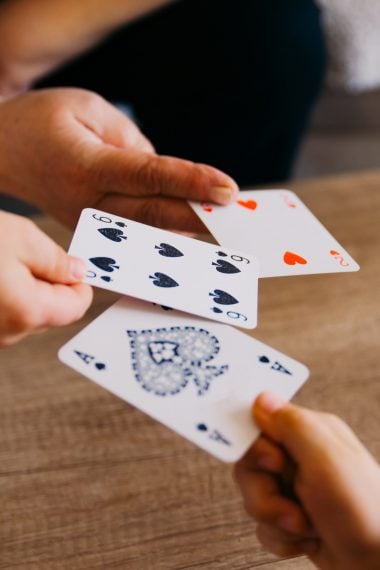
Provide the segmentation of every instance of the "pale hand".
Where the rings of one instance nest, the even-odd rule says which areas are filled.
[[[90,286],[79,282],[85,273],[85,263],[81,260],[70,256],[46,235],[29,219],[0,211],[0,264],[3,269],[0,274],[0,348],[14,344],[27,335],[42,331],[48,328],[65,325],[81,318],[92,301],[92,290]]]

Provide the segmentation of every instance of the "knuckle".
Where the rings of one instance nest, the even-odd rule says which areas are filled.
[[[89,91],[81,89],[74,90],[78,96],[78,100],[84,105],[86,109],[90,114],[95,113],[95,115],[99,112],[99,108],[109,104],[101,95],[95,92]]]
[[[54,94],[49,90],[42,90],[34,92],[34,100],[33,100],[35,112],[39,113],[47,119],[45,126],[52,129],[61,115],[66,112],[64,98],[62,95],[61,90],[55,90]]]
[[[157,155],[152,155],[143,160],[136,169],[135,174],[137,182],[142,182],[146,188],[146,193],[152,196],[158,196],[163,192],[163,188],[160,165],[160,159]]]
[[[79,88],[56,88],[53,95],[50,90],[40,91],[41,104],[50,111],[53,115],[59,116],[62,114],[66,115],[68,106],[67,107],[68,98],[73,106],[72,108],[86,109],[86,112],[99,112],[99,106],[107,103],[102,96],[94,92]]]

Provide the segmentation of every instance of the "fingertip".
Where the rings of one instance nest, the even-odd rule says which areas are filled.
[[[252,408],[253,416],[255,420],[261,419],[268,419],[272,414],[276,412],[287,404],[287,401],[283,398],[272,392],[268,391],[263,391],[256,399],[254,403]]]
[[[216,186],[211,188],[210,193],[210,201],[211,201],[219,205],[226,205],[230,204],[237,195],[237,190],[233,188],[226,186]]]
[[[187,162],[187,172],[189,177],[187,181],[191,188],[192,196],[188,195],[187,198],[203,202],[211,202],[220,205],[227,205],[237,198],[239,192],[239,188],[235,180],[221,170],[207,164]]]
[[[268,391],[263,391],[256,400],[261,410],[269,415],[275,412],[279,409],[283,407],[287,404],[287,400],[276,394],[272,392]]]
[[[236,181],[231,176],[227,174],[223,171],[213,166],[208,165],[203,163],[200,163],[197,165],[204,169],[209,175],[211,181],[212,179],[212,186],[218,188],[229,188],[233,193],[235,197],[239,192],[239,187]]]

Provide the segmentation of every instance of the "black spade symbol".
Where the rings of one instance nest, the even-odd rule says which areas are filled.
[[[123,233],[123,231],[116,228],[111,228],[107,227],[105,228],[98,229],[98,230],[103,236],[115,242],[121,242],[122,240],[126,240],[127,238]]]
[[[165,243],[161,243],[159,246],[155,245],[155,249],[159,250],[158,252],[161,256],[170,257],[180,257],[184,255],[182,252],[173,246],[169,244]]]
[[[116,269],[119,269],[119,266],[115,265],[117,263],[114,259],[106,257],[93,257],[95,258],[91,258],[88,260],[100,269],[103,270],[107,272],[112,272]]]
[[[218,250],[217,255],[223,257],[227,257],[227,254],[221,251],[219,251]]]
[[[239,273],[241,269],[239,269],[232,264],[227,261],[223,260],[217,260],[217,262],[213,262],[211,265],[216,266],[216,270],[221,273],[230,274]]]
[[[179,286],[179,285],[175,280],[168,276],[162,273],[158,272],[157,271],[154,275],[149,278],[153,280],[153,284],[159,287],[170,288]]]
[[[99,362],[95,364],[95,367],[99,370],[104,370],[106,367],[107,366],[103,363]]]
[[[222,290],[216,289],[215,288],[214,292],[208,294],[212,296],[215,303],[223,305],[232,305],[238,303],[239,301],[231,295]]]
[[[269,358],[265,356],[261,356],[260,358],[259,356],[259,361],[266,364],[270,362],[270,359]]]
[[[115,222],[116,225],[120,227],[128,227],[126,226],[128,225],[123,222]]]

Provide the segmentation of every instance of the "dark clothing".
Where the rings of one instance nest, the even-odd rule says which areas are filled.
[[[325,68],[325,51],[318,10],[312,0],[182,0],[118,31],[104,43],[43,81],[39,86],[75,86],[94,90],[112,101],[125,101],[132,105],[141,128],[159,152],[217,166],[235,178],[240,186],[271,182],[287,179],[312,107],[320,88]]]

